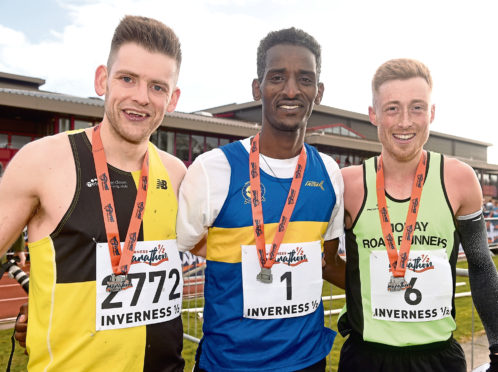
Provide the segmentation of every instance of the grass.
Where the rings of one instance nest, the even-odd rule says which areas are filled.
[[[469,341],[472,336],[472,301],[470,297],[455,298],[457,330],[454,333],[454,337],[461,343]],[[201,339],[202,331],[202,322],[199,318],[197,312],[183,313],[184,328],[189,330],[188,334]],[[0,370],[4,369],[7,363],[10,352],[11,344],[10,338],[13,331],[12,329],[0,330]],[[327,359],[327,371],[336,371],[341,347],[345,340],[340,334],[338,334],[332,350]],[[188,340],[184,340],[184,346],[183,355],[186,361],[185,371],[192,370],[197,343]],[[26,371],[27,359],[23,349],[16,345],[16,349],[13,360],[11,372]],[[202,308],[203,304],[202,300],[197,299],[186,299],[184,302],[184,309]],[[326,283],[323,292],[324,296],[342,294],[343,291]],[[456,288],[456,293],[470,291],[470,286],[466,277],[457,277],[457,282],[465,282],[465,286],[460,286]],[[483,326],[476,311],[474,313],[474,332],[478,334],[483,332]],[[323,303],[326,310],[333,308],[335,309],[343,307],[344,300],[334,300],[331,305],[330,302]],[[330,328],[336,329],[337,315],[326,316],[325,325]],[[457,262],[457,267],[462,268],[468,267],[466,261]],[[496,267],[498,267],[498,255],[493,258]]]

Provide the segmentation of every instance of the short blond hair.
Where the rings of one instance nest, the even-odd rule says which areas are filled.
[[[417,60],[404,58],[393,59],[386,62],[378,68],[372,80],[372,90],[374,105],[375,103],[375,97],[378,92],[381,85],[392,80],[406,80],[411,78],[420,77],[426,81],[431,91],[432,91],[433,82],[430,71],[426,65]]]

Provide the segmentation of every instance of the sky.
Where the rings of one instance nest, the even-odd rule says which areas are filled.
[[[436,106],[436,114],[430,130],[494,144],[488,150],[488,162],[498,164],[498,119],[496,113],[498,106],[498,25],[494,0],[438,0],[403,1],[398,0],[182,0],[0,0],[0,71],[46,79],[41,89],[84,97],[96,96],[93,86],[95,68],[101,64],[105,64],[113,31],[125,14],[141,15],[155,18],[174,28],[182,44],[183,60],[178,84],[182,92],[176,111],[192,112],[222,105],[252,101],[251,82],[256,75],[256,50],[260,40],[270,31],[293,26],[304,30],[314,36],[322,46],[322,72],[320,77],[326,88],[322,104],[367,115],[371,101],[371,79],[378,66],[392,58],[414,58],[423,62],[430,68],[434,82],[432,101]]]

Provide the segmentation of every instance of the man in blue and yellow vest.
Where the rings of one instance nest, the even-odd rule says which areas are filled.
[[[207,234],[205,284],[204,333],[196,355],[196,371],[323,371],[336,333],[325,327],[322,301],[322,250],[325,261],[323,277],[343,287],[344,263],[337,255],[338,239],[343,233],[342,180],[338,166],[331,157],[320,153],[304,143],[307,122],[315,105],[320,103],[325,86],[319,81],[321,56],[320,46],[315,39],[301,30],[291,28],[269,33],[262,41],[258,49],[258,78],[252,82],[253,99],[262,101],[262,129],[256,136],[232,143],[199,156],[189,168],[180,190],[179,211],[177,221],[178,249],[187,250],[200,243]]]
[[[435,108],[431,101],[432,81],[428,68],[417,60],[395,58],[378,67],[372,82],[373,104],[369,109],[370,120],[377,128],[382,150],[380,155],[367,160],[361,165],[343,169],[346,241],[346,306],[338,321],[338,329],[343,335],[350,334],[341,351],[339,371],[396,371],[429,372],[466,371],[465,357],[462,348],[451,336],[455,328],[455,268],[460,242],[466,254],[473,300],[488,336],[491,353],[491,371],[498,371],[498,277],[487,246],[486,231],[481,209],[482,197],[480,185],[472,168],[460,161],[423,148],[429,136],[429,127],[434,118]]]

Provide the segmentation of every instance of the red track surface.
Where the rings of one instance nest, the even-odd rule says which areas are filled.
[[[16,317],[19,311],[20,306],[24,303],[28,301],[28,295],[18,283],[17,281],[9,277],[7,273],[5,273],[0,280],[0,319],[11,318]],[[29,274],[29,264],[22,269]]]

